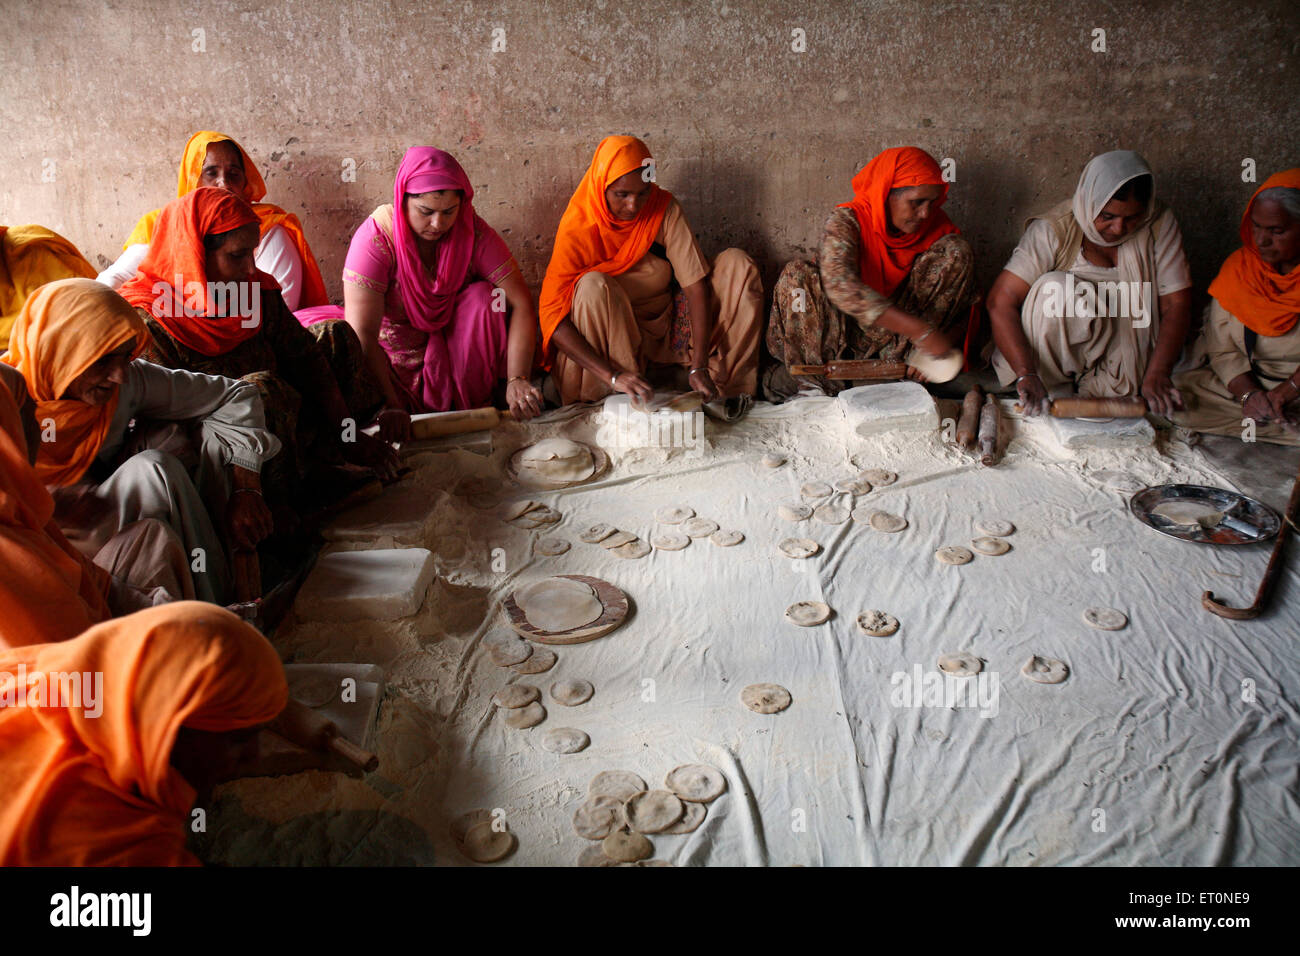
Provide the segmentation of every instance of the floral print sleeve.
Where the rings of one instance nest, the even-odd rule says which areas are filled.
[[[819,269],[823,289],[833,305],[842,312],[853,317],[859,326],[865,328],[873,325],[891,304],[889,299],[861,281],[859,269],[860,235],[856,216],[850,207],[838,207],[828,217],[819,249]]]

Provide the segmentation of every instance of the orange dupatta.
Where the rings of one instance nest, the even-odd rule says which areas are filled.
[[[604,192],[614,180],[643,166],[643,161],[652,158],[648,147],[634,136],[607,136],[599,144],[588,169],[574,192],[562,217],[540,294],[539,309],[543,354],[547,352],[553,331],[569,314],[577,281],[585,272],[594,271],[615,275],[625,272],[646,255],[660,230],[671,194],[655,184],[636,219],[628,221],[617,220],[610,214]]]
[[[303,286],[299,308],[330,304],[318,264],[308,244],[300,219],[277,205],[261,202],[267,191],[265,183],[255,164],[236,140],[222,133],[211,131],[198,131],[186,144],[178,174],[178,198],[197,189],[208,146],[218,142],[229,142],[240,154],[248,187],[249,201],[259,221],[259,236],[263,238],[271,228],[278,225],[284,228],[300,255],[303,265]],[[150,244],[162,209],[156,209],[141,217],[124,245],[124,249],[134,244]]]
[[[0,353],[6,349],[12,325],[30,292],[50,281],[61,278],[74,277],[96,278],[97,272],[70,241],[56,233],[39,225],[0,227]]]
[[[1247,205],[1239,230],[1243,245],[1227,258],[1208,290],[1223,308],[1256,333],[1268,337],[1283,335],[1292,329],[1300,318],[1300,267],[1285,275],[1277,272],[1261,259],[1253,235],[1250,216],[1255,200],[1262,191],[1275,187],[1300,188],[1300,168],[1294,168],[1274,174],[1261,184]]]
[[[216,733],[256,726],[275,717],[287,702],[288,690],[279,657],[265,637],[225,609],[188,600],[146,610],[98,625],[73,640],[0,653],[0,750],[0,865],[196,865],[198,861],[186,850],[188,814],[197,792],[169,762],[181,726]],[[80,699],[68,700],[66,681],[58,700],[51,700],[54,683],[46,675],[80,675]],[[20,678],[25,676],[29,686],[24,703],[16,703]],[[47,690],[33,701],[32,683]]]
[[[0,360],[20,371],[37,406],[37,422],[53,422],[53,440],[42,441],[35,467],[43,483],[60,486],[75,485],[99,454],[119,401],[117,392],[103,405],[96,406],[77,400],[65,400],[61,398],[73,381],[106,354],[134,341],[133,359],[142,352],[148,338],[142,320],[121,295],[92,279],[60,279],[42,286],[29,297],[13,327],[9,350]]]
[[[852,181],[854,200],[839,205],[854,209],[861,235],[861,247],[859,259],[860,276],[865,284],[885,296],[890,296],[907,275],[915,258],[941,237],[959,231],[940,208],[947,199],[948,188],[938,164],[927,152],[915,147],[896,147],[881,152],[857,173]],[[929,216],[915,234],[890,235],[888,199],[890,189],[912,187],[937,184],[944,190]]]

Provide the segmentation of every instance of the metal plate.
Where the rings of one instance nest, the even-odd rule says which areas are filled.
[[[1253,499],[1236,492],[1210,486],[1182,484],[1169,484],[1145,488],[1135,493],[1129,501],[1130,510],[1139,521],[1158,532],[1190,542],[1223,545],[1252,544],[1272,540],[1281,528],[1281,517],[1275,510]],[[1221,513],[1219,520],[1208,527],[1199,522],[1194,524],[1180,524],[1163,515],[1153,513],[1155,508],[1173,502],[1202,506]]]

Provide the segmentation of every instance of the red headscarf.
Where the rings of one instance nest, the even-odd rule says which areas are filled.
[[[186,851],[187,819],[196,791],[170,763],[180,727],[214,733],[256,726],[275,717],[287,702],[288,688],[278,655],[264,637],[224,608],[184,600],[99,624],[73,640],[0,652],[0,694],[15,692],[19,675],[41,683],[49,675],[92,675],[89,691],[82,685],[80,700],[51,700],[49,694],[34,702],[29,691],[25,705],[0,708],[0,865],[194,865],[198,862]]]
[[[1260,258],[1253,234],[1250,215],[1256,199],[1264,190],[1276,187],[1300,188],[1300,168],[1294,168],[1274,174],[1261,185],[1252,197],[1243,216],[1239,230],[1243,246],[1228,257],[1208,291],[1222,307],[1259,335],[1278,336],[1291,330],[1300,318],[1300,267],[1283,276]]]
[[[259,222],[257,215],[245,200],[224,189],[201,187],[167,204],[161,212],[149,250],[136,275],[121,287],[120,294],[135,306],[146,309],[178,342],[207,356],[223,355],[260,331],[260,311],[250,316],[240,316],[237,302],[228,303],[221,316],[210,299],[203,238]],[[254,310],[260,310],[260,295],[250,295],[239,282],[240,294],[232,298],[249,300]],[[279,288],[274,279],[258,270],[255,279],[266,288]]]
[[[947,199],[948,188],[938,164],[927,152],[915,147],[897,147],[883,151],[862,168],[852,181],[854,200],[839,205],[854,209],[861,233],[860,275],[864,283],[885,296],[891,295],[908,273],[915,258],[942,236],[960,231],[940,208]],[[888,230],[889,218],[888,197],[891,189],[913,187],[936,184],[942,188],[942,194],[934,204],[931,213],[916,233],[892,236]]]
[[[615,219],[609,212],[604,193],[611,183],[625,174],[643,168],[644,161],[651,158],[650,150],[641,140],[630,136],[608,136],[599,144],[589,167],[572,196],[559,225],[552,255],[542,286],[539,307],[543,353],[547,350],[553,331],[569,313],[577,280],[586,272],[595,271],[615,275],[625,272],[646,255],[660,230],[672,194],[654,184],[636,219],[629,221]]]

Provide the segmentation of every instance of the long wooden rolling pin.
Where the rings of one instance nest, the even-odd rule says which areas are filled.
[[[906,363],[881,360],[844,360],[830,362],[824,365],[789,365],[790,375],[815,375],[837,380],[902,380],[905,376],[907,368]]]
[[[975,385],[965,396],[956,432],[957,443],[961,447],[969,450],[975,446],[984,396],[984,392],[979,385]]]
[[[998,405],[994,396],[988,394],[980,414],[978,437],[979,450],[982,464],[990,467],[995,462],[998,443],[999,413]]]
[[[1049,413],[1052,417],[1063,418],[1139,418],[1145,416],[1147,409],[1146,401],[1138,396],[1127,398],[1057,398],[1050,403]],[[1023,407],[1018,402],[1015,407],[1017,412],[1023,412]]]
[[[483,407],[475,409],[434,413],[412,416],[411,427],[413,439],[424,439],[495,428],[503,418],[511,418],[509,411],[503,412],[493,407]]]
[[[374,753],[364,750],[343,737],[338,726],[328,719],[295,699],[290,698],[285,708],[270,726],[272,730],[301,747],[314,751],[333,751],[368,773],[378,768],[378,757]]]

